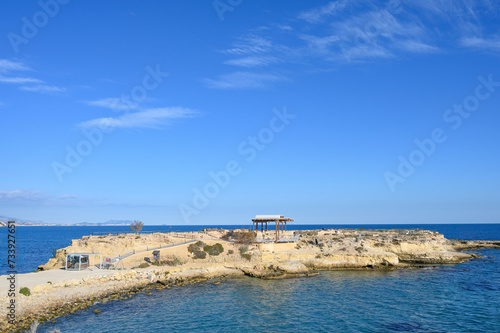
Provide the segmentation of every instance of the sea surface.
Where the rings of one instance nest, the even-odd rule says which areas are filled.
[[[95,305],[78,313],[57,318],[56,323],[48,323],[39,326],[38,332],[49,332],[56,328],[63,332],[290,332],[500,332],[500,249],[484,249],[473,251],[484,258],[454,265],[443,265],[436,269],[401,270],[388,272],[372,271],[328,271],[312,277],[270,281],[246,277],[230,278],[217,285],[213,285],[213,281],[182,287],[160,290],[153,290],[151,295],[142,292],[125,301],[116,301]],[[115,232],[127,228],[113,227],[17,227],[18,260],[25,260],[18,270],[31,271],[51,257],[51,248],[60,248],[70,244],[70,240],[95,231]],[[500,224],[434,225],[361,225],[357,226],[321,225],[294,226],[295,229],[359,228],[376,229],[409,228],[429,229],[441,232],[448,238],[476,240],[500,240]],[[160,229],[176,231],[200,230],[207,226],[155,226],[144,230]],[[6,228],[0,228],[1,248],[5,248]],[[100,314],[93,314],[94,309],[102,310]]]

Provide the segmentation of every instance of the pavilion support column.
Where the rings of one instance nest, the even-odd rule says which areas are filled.
[[[276,230],[276,244],[278,241],[278,235],[279,234],[278,223],[280,222],[276,221],[275,220]]]

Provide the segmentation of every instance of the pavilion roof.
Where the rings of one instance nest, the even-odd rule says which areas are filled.
[[[284,215],[256,215],[256,217],[251,220],[254,222],[269,222],[278,221],[282,222],[289,221],[294,221],[293,219],[284,217]]]

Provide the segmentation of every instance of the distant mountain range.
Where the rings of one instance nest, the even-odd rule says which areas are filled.
[[[132,222],[133,224],[133,220],[110,220],[106,222],[90,223],[92,222],[84,222],[73,224],[71,225],[80,226],[129,226]]]
[[[48,223],[40,221],[34,221],[19,219],[11,217],[0,216],[0,226],[6,226],[7,221],[15,221],[17,226],[129,226],[134,220],[111,220],[104,222],[91,223],[91,222],[67,223],[62,224],[60,223]]]

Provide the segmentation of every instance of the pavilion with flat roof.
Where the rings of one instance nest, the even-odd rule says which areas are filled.
[[[290,218],[286,218],[282,215],[256,215],[256,217],[252,219],[253,225],[253,231],[259,231],[259,224],[260,222],[261,231],[264,231],[264,226],[266,231],[268,230],[268,223],[275,223],[276,235],[276,244],[279,238],[279,233],[287,230],[287,222],[293,222],[294,220]]]

